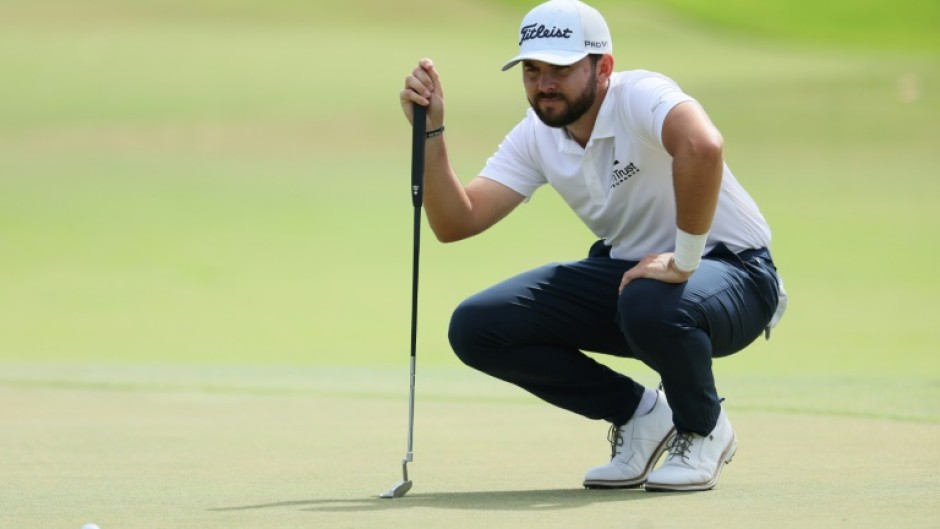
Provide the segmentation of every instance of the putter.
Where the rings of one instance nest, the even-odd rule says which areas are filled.
[[[421,218],[421,211],[423,196],[422,192],[424,171],[424,154],[426,126],[426,107],[414,105],[412,140],[412,161],[411,184],[412,202],[414,207],[413,240],[412,306],[411,315],[410,370],[410,384],[408,417],[407,450],[402,460],[403,479],[393,485],[391,489],[380,494],[380,498],[392,499],[404,496],[412,487],[413,483],[408,477],[407,464],[413,461],[413,442],[414,420],[417,327],[418,280]]]

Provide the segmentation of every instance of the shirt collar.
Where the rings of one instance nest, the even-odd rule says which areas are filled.
[[[615,136],[615,113],[613,109],[614,105],[614,98],[612,94],[613,83],[612,79],[608,86],[607,92],[598,113],[592,133],[592,139],[610,138]]]

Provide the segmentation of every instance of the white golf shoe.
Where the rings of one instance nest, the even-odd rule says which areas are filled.
[[[737,448],[736,437],[724,410],[722,410],[714,430],[707,436],[691,433],[678,433],[670,442],[668,447],[669,453],[663,465],[648,476],[645,487],[649,491],[700,491],[712,489],[717,484],[723,465],[731,462]]]
[[[666,448],[668,442],[675,430],[672,420],[672,412],[662,391],[657,390],[657,400],[652,410],[647,414],[633,418],[622,426],[612,426],[608,438],[611,443],[612,453],[610,463],[587,470],[583,484],[586,488],[627,488],[641,486]]]

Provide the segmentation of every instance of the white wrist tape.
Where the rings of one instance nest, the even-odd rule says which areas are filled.
[[[692,272],[697,269],[701,261],[701,257],[707,242],[708,233],[697,235],[693,235],[677,228],[676,245],[674,256],[675,265],[680,270],[684,272]]]

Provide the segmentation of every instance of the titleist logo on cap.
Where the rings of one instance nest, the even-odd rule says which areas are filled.
[[[521,35],[520,45],[524,42],[528,40],[547,38],[569,38],[574,31],[568,28],[562,29],[553,26],[550,30],[546,26],[538,23],[534,23],[522,27],[520,31]]]

